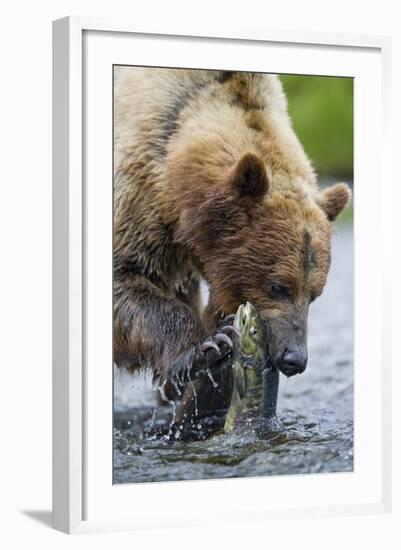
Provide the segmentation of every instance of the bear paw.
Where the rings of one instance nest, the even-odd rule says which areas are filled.
[[[229,324],[231,320],[231,316],[223,320],[223,321],[214,335],[210,336],[195,346],[182,353],[166,371],[164,377],[165,383],[175,389],[175,398],[180,397],[183,389],[187,383],[192,383],[193,379],[206,376],[210,378],[215,386],[212,373],[226,365],[226,360],[230,355],[233,348],[233,338],[239,335],[238,330]]]
[[[214,335],[210,336],[201,343],[194,359],[193,368],[197,375],[213,367],[219,367],[224,359],[229,356],[233,348],[233,336],[235,337],[239,336],[237,329],[228,324],[223,324]]]

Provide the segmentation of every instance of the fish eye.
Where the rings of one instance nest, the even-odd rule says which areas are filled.
[[[251,327],[250,330],[250,334],[253,335],[257,333],[257,329],[255,327]]]

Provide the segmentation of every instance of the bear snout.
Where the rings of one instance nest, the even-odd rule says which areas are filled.
[[[277,365],[278,369],[286,376],[289,377],[293,376],[297,374],[301,374],[305,369],[307,365],[307,352],[299,349],[293,350],[286,350],[279,361]]]

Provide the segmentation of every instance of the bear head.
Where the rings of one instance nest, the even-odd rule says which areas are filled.
[[[330,264],[330,242],[333,222],[349,201],[350,191],[346,184],[340,183],[322,190],[310,185],[273,185],[260,156],[255,151],[244,154],[227,172],[218,185],[204,185],[187,196],[185,206],[181,211],[176,238],[192,249],[200,263],[201,269],[212,294],[206,311],[216,319],[235,312],[239,305],[248,301],[255,305],[267,325],[270,363],[288,376],[303,372],[307,362],[307,325],[309,306],[323,292]]]

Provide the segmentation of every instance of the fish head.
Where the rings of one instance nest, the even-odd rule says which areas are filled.
[[[246,303],[239,306],[234,321],[234,328],[238,331],[240,335],[238,339],[241,353],[254,360],[260,364],[264,364],[264,359],[266,355],[267,341],[267,334],[265,322],[263,321],[255,307],[249,302]]]

